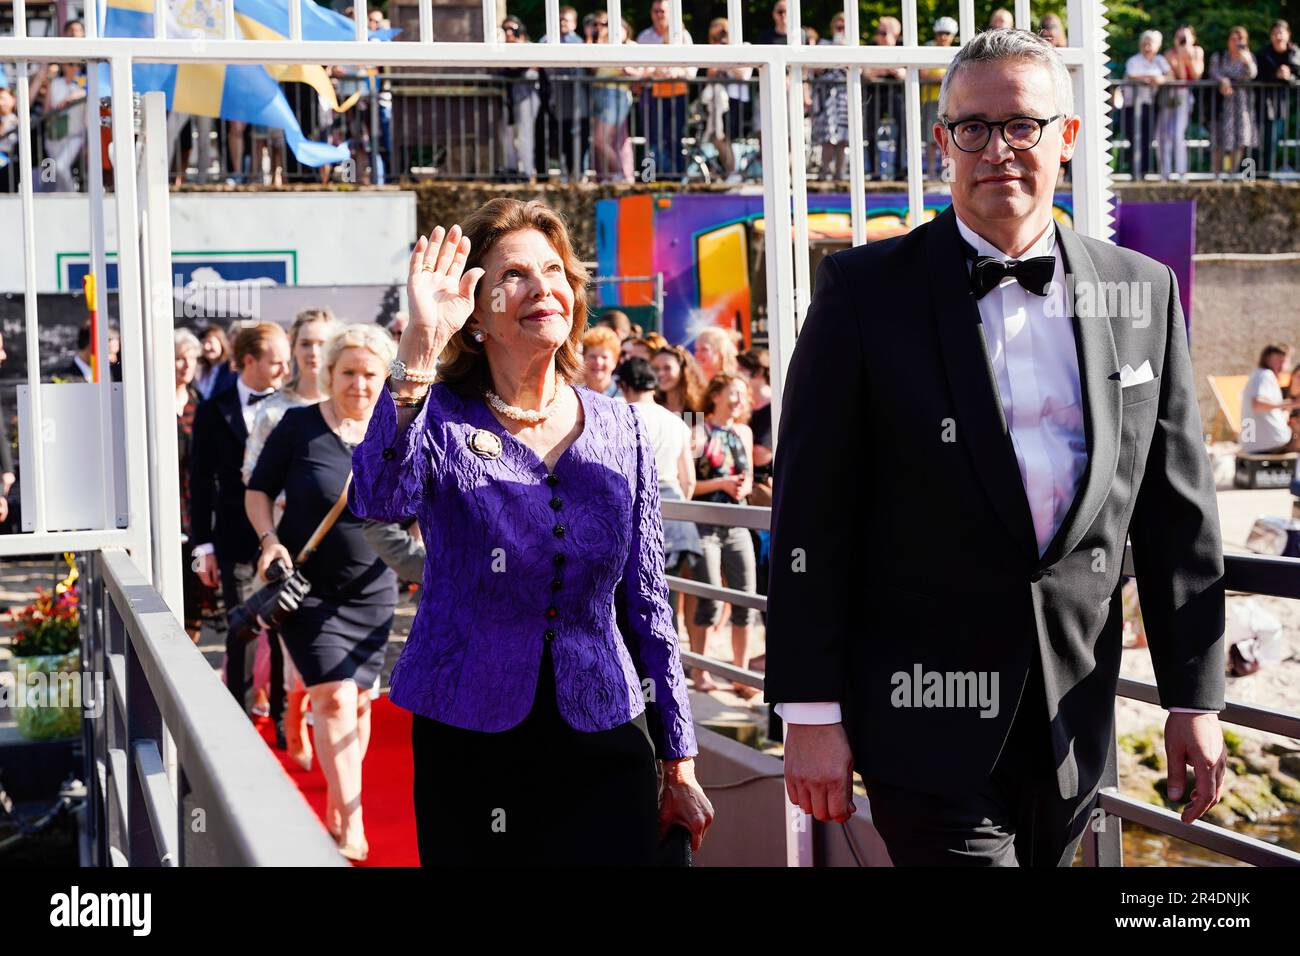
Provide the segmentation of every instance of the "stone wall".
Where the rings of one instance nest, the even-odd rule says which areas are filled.
[[[1192,306],[1191,355],[1201,414],[1208,431],[1219,409],[1207,382],[1208,375],[1245,374],[1256,366],[1261,348],[1269,342],[1285,342],[1300,348],[1300,254],[1266,259],[1247,258],[1203,259],[1195,263]]]
[[[1300,183],[1284,183],[1261,180],[1251,182],[1237,181],[1183,184],[1169,183],[1117,184],[1115,191],[1121,202],[1165,202],[1195,200],[1197,204],[1196,249],[1197,253],[1261,253],[1300,252]]]

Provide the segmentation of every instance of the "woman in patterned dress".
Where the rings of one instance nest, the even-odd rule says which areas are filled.
[[[1219,82],[1220,110],[1213,143],[1213,171],[1217,178],[1225,178],[1222,162],[1226,150],[1230,160],[1232,174],[1239,169],[1245,149],[1257,146],[1255,123],[1250,90],[1234,88],[1234,84],[1255,80],[1258,71],[1257,64],[1249,48],[1248,33],[1244,26],[1235,26],[1230,31],[1226,50],[1215,52],[1211,58],[1209,77]]]

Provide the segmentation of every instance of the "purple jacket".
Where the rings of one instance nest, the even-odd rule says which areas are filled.
[[[464,729],[499,733],[519,724],[531,711],[545,642],[551,646],[560,712],[571,727],[586,733],[611,729],[644,712],[647,699],[657,704],[647,716],[661,760],[695,755],[696,741],[663,569],[663,543],[657,473],[653,450],[633,407],[576,386],[586,416],[583,431],[558,460],[552,475],[533,451],[508,433],[480,398],[464,399],[439,382],[404,433],[397,433],[395,405],[385,389],[375,408],[364,441],[354,450],[350,507],[357,516],[388,522],[417,515],[427,550],[421,598],[410,635],[391,676],[391,701],[413,712]],[[489,454],[477,453],[469,443],[476,431],[485,447]]]

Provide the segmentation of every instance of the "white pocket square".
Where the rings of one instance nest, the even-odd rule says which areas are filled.
[[[1151,381],[1154,377],[1149,361],[1145,359],[1136,371],[1126,363],[1119,372],[1119,377],[1122,389]]]

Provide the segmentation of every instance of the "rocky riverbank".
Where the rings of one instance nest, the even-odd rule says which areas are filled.
[[[1300,846],[1300,739],[1279,736],[1225,724],[1228,764],[1223,799],[1208,815],[1208,821],[1230,828],[1289,817],[1294,819],[1287,845]],[[1166,797],[1167,768],[1163,732],[1165,713],[1156,706],[1120,699],[1117,710],[1119,770],[1122,792],[1149,803],[1175,809]],[[1300,711],[1300,603],[1262,596],[1228,595],[1229,614],[1234,603],[1254,599],[1282,622],[1287,651],[1283,662],[1267,665],[1247,677],[1227,677],[1226,697],[1232,701],[1292,712]],[[1144,648],[1125,649],[1122,667],[1123,676],[1148,682],[1155,680],[1149,655]]]

